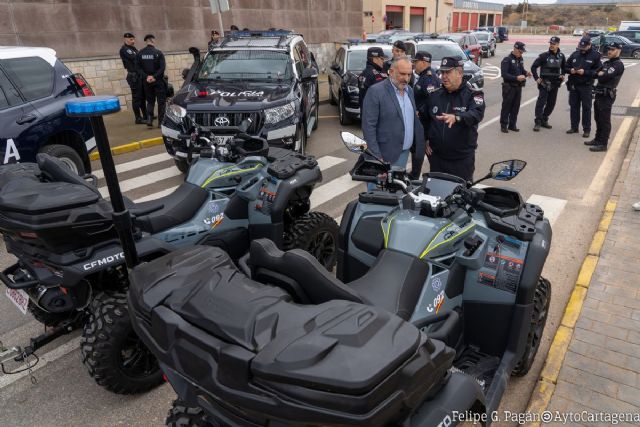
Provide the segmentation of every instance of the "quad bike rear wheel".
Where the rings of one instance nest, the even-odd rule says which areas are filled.
[[[31,313],[36,320],[46,326],[52,327],[57,325],[70,318],[72,314],[68,312],[64,313],[51,313],[44,310],[35,304],[30,300],[28,307],[29,312]]]
[[[168,413],[165,423],[167,427],[204,427],[209,426],[213,427],[213,424],[211,424],[206,421],[204,412],[202,408],[189,406],[186,402],[180,399],[177,399],[172,402],[172,406]]]
[[[284,235],[284,250],[288,250],[296,248],[302,249],[313,255],[328,271],[332,271],[337,261],[337,246],[339,227],[335,220],[326,214],[321,212],[309,212],[295,219],[286,229]]]
[[[84,327],[81,343],[81,350],[84,363],[90,374],[98,384],[115,393],[122,394],[132,394],[145,392],[161,384],[163,380],[161,371],[157,360],[136,335],[131,325],[125,293],[99,293],[90,304],[90,316]]]
[[[533,311],[524,354],[513,370],[512,375],[517,376],[523,376],[528,373],[533,363],[541,341],[548,314],[551,297],[551,284],[547,279],[540,277],[535,291]]]

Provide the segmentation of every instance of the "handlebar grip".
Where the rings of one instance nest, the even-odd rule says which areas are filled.
[[[504,212],[503,210],[481,201],[480,201],[476,203],[476,207],[481,210],[483,210],[498,216],[503,216]]]

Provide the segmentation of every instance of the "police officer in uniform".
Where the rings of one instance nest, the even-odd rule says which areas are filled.
[[[524,42],[519,41],[515,43],[511,54],[504,58],[501,62],[501,74],[503,79],[502,88],[502,104],[500,117],[501,131],[508,134],[508,130],[518,132],[517,123],[517,117],[519,112],[522,89],[525,85],[527,77],[531,76],[531,73],[525,70],[522,55],[526,51]]]
[[[427,52],[417,52],[413,60],[415,72],[417,73],[418,78],[414,86],[414,97],[416,105],[416,109],[419,113],[422,110],[428,99],[429,95],[441,86],[441,82],[436,73],[431,67],[431,63],[432,55]],[[419,179],[423,160],[415,157],[415,144],[411,147],[412,169],[410,179]],[[421,122],[425,131],[425,139],[427,135],[426,118],[420,115]]]
[[[594,117],[596,124],[596,134],[594,139],[590,141],[585,141],[585,145],[590,146],[590,151],[597,152],[606,151],[611,130],[611,110],[616,97],[616,89],[624,72],[624,66],[620,58],[622,44],[618,42],[609,42],[606,46],[608,60],[603,63],[601,69],[596,73],[598,83],[593,89],[595,93],[594,110]]]
[[[559,48],[560,38],[556,36],[552,36],[549,42],[549,50],[539,55],[533,63],[531,68],[531,72],[538,85],[539,94],[535,108],[535,124],[533,130],[537,132],[541,127],[551,129],[552,127],[548,122],[549,117],[555,107],[558,90],[564,79],[564,73],[566,58]],[[536,71],[540,68],[540,74]]]
[[[164,116],[166,99],[166,92],[167,88],[164,78],[164,74],[166,65],[164,56],[162,52],[155,48],[155,37],[151,34],[147,34],[144,39],[148,46],[139,51],[137,58],[138,62],[139,72],[143,79],[144,89],[147,103],[146,107],[147,111],[147,126],[153,127],[153,117],[154,105],[157,98],[158,108],[158,127],[160,127]]]
[[[429,160],[431,172],[443,172],[458,176],[468,181],[473,181],[473,175],[475,168],[475,151],[477,147],[478,125],[484,117],[485,105],[483,92],[472,89],[463,79],[463,72],[464,60],[459,57],[446,57],[442,59],[440,67],[442,86],[431,93],[420,114],[425,117],[428,129],[427,133],[428,141],[426,152]]]
[[[124,33],[124,43],[119,52],[123,65],[127,71],[127,75],[126,80],[131,90],[132,96],[132,106],[136,124],[142,124],[146,123],[146,108],[144,104],[144,99],[143,84],[137,69],[136,60],[138,52],[137,48],[134,46],[135,42],[135,36],[131,33]]]
[[[568,76],[567,87],[569,91],[569,99],[571,128],[565,133],[570,134],[579,133],[580,113],[582,108],[582,117],[583,137],[589,137],[591,128],[591,118],[592,86],[597,70],[601,67],[600,54],[591,48],[591,42],[589,38],[582,38],[578,45],[578,49],[570,55],[566,62],[565,68],[565,72]]]
[[[367,63],[365,68],[359,77],[359,100],[362,117],[362,109],[366,93],[369,87],[388,78],[388,74],[383,69],[386,57],[381,47],[372,47],[367,50]]]

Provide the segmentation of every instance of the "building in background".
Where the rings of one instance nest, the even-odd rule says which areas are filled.
[[[489,26],[498,26],[502,25],[502,18],[504,5],[499,3],[481,2],[466,0],[454,0],[453,10],[451,15],[450,24],[450,31],[455,32],[468,30],[472,30],[478,27]]]

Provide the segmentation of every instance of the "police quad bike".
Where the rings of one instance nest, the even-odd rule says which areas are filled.
[[[247,252],[251,239],[267,237],[285,249],[297,247],[310,251],[330,270],[336,263],[338,226],[332,218],[321,212],[310,212],[310,193],[323,177],[315,159],[288,150],[269,148],[264,140],[249,137],[236,128],[235,136],[201,148],[200,157],[191,167],[185,182],[169,195],[149,202],[135,203],[122,199],[102,117],[90,117],[102,145],[101,158],[111,200],[105,200],[94,184],[72,173],[57,160],[47,155],[38,155],[37,162],[2,166],[0,170],[0,227],[8,252],[16,256],[17,262],[0,273],[0,280],[7,286],[7,294],[23,313],[30,311],[38,321],[49,327],[44,334],[31,339],[29,346],[5,348],[0,344],[0,362],[6,373],[4,363],[25,362],[29,368],[37,358],[34,352],[60,336],[83,326],[81,350],[84,363],[98,384],[116,393],[136,393],[146,391],[162,382],[162,374],[154,357],[137,338],[130,325],[126,299],[129,266],[149,260],[181,247],[198,244],[222,247],[235,259]],[[69,114],[99,115],[102,110],[116,112],[120,106],[110,98],[92,97],[68,105]],[[131,247],[135,244],[137,256],[129,260],[118,235],[132,227]],[[200,133],[199,138],[207,138],[210,134]]]
[[[266,239],[253,240],[249,253],[240,260],[238,269],[221,248],[183,248],[133,270],[128,296],[134,329],[156,357],[178,397],[168,415],[167,425],[297,426],[364,425],[424,426],[451,425],[468,418],[491,422],[511,375],[526,375],[534,361],[544,329],[551,295],[550,283],[540,275],[551,244],[551,228],[540,207],[525,203],[516,191],[504,188],[476,188],[472,186],[485,179],[510,180],[524,168],[525,161],[513,160],[495,163],[483,179],[473,184],[447,174],[426,174],[422,181],[408,181],[405,170],[396,170],[376,159],[361,159],[351,173],[355,180],[378,182],[379,190],[363,193],[346,207],[340,227],[337,278],[329,274],[313,257],[300,250],[282,251]],[[342,136],[351,151],[363,152],[364,141],[347,132]]]

